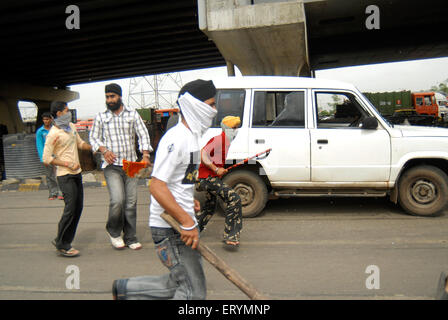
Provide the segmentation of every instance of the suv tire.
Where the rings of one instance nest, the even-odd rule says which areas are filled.
[[[242,214],[244,218],[249,218],[258,216],[265,207],[268,198],[268,194],[266,184],[258,175],[251,171],[245,170],[236,170],[238,171],[231,172],[224,177],[223,182],[233,188],[240,196],[242,204]],[[224,204],[219,200],[222,209]]]
[[[443,171],[436,167],[425,165],[421,165],[407,170],[399,180],[398,191],[398,198],[400,206],[409,214],[419,216],[438,216],[447,207],[448,201],[448,177]]]

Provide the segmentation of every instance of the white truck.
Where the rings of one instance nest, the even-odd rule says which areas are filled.
[[[438,117],[442,119],[443,119],[444,123],[448,121],[448,103],[447,98],[444,94],[437,92],[435,92],[435,99],[438,106]]]
[[[226,163],[231,164],[272,147],[269,156],[264,159],[252,161],[231,171],[223,178],[241,197],[244,217],[255,217],[261,213],[269,199],[285,197],[335,196],[354,197],[370,197],[389,196],[394,203],[399,203],[408,214],[423,216],[435,216],[443,212],[448,203],[448,129],[442,128],[392,125],[386,121],[362,93],[353,85],[336,81],[294,77],[230,77],[213,80],[218,90],[216,97],[218,112],[213,125],[202,138],[203,146],[212,137],[220,133],[219,123],[224,116],[230,115],[239,116],[242,121],[238,134],[230,147]]]

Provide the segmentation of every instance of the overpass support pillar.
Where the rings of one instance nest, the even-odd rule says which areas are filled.
[[[227,66],[236,65],[243,75],[272,75],[295,76],[310,76],[305,13],[303,0],[263,1],[235,0],[198,0],[198,7],[199,27],[216,45],[227,62]]]
[[[69,102],[79,98],[79,93],[73,91],[62,89],[57,89],[50,87],[45,87],[23,84],[4,84],[0,84],[0,123],[6,125],[9,134],[25,132],[25,127],[22,120],[18,106],[18,101],[27,101],[34,102],[38,108],[37,126],[41,123],[40,115],[46,111],[50,111],[50,105],[52,101],[58,101]]]
[[[25,127],[20,114],[18,107],[18,100],[13,98],[8,98],[0,96],[0,124],[4,125],[8,128],[8,133],[12,133],[23,132],[25,131]]]

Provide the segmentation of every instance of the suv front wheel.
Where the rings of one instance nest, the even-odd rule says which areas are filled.
[[[398,199],[401,206],[407,213],[420,216],[435,216],[440,214],[447,207],[448,201],[448,177],[443,171],[436,167],[427,165],[421,165],[407,170],[399,180],[398,191]]]

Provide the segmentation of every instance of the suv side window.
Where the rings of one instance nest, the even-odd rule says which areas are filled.
[[[216,116],[213,121],[212,127],[220,127],[221,122],[224,117],[229,116],[236,116],[240,117],[242,123],[243,121],[243,115],[245,96],[245,90],[226,90],[218,90],[216,96],[216,105],[218,112]]]
[[[255,91],[254,97],[252,127],[294,127],[305,128],[305,96],[304,91],[283,91],[279,92],[269,91]]]
[[[317,128],[358,128],[364,118],[370,116],[362,107],[351,93],[335,92],[315,92],[315,97],[317,120]]]

